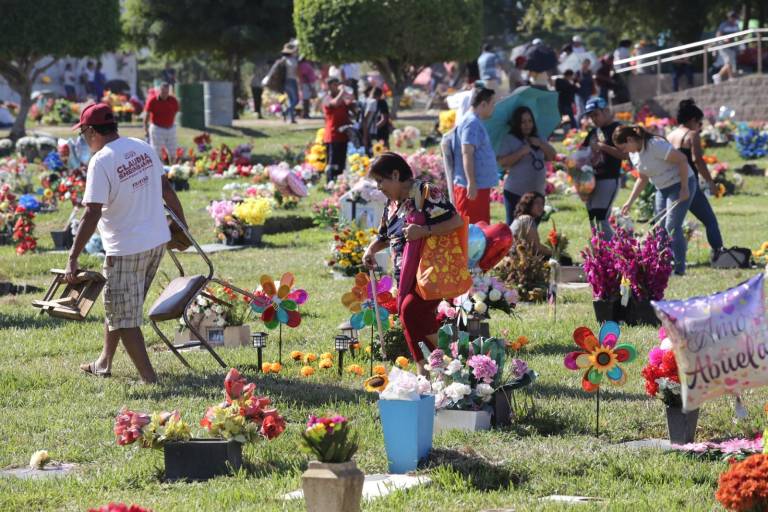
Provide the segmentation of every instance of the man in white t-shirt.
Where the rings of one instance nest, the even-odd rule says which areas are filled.
[[[71,283],[75,282],[78,269],[78,257],[98,226],[106,254],[103,271],[106,279],[104,298],[106,322],[104,347],[97,361],[81,365],[81,370],[92,375],[107,377],[111,375],[112,360],[120,339],[145,383],[156,382],[157,378],[148,356],[141,330],[144,300],[162,258],[165,246],[171,238],[163,206],[164,202],[185,223],[182,207],[172,187],[165,176],[162,164],[153,148],[141,140],[119,136],[115,119],[110,106],[98,103],[89,106],[82,111],[79,122],[75,127],[87,143],[92,154],[89,164],[83,203],[86,209],[72,247],[65,273],[66,280]]]

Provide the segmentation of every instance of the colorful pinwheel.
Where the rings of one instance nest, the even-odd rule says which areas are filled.
[[[373,326],[376,322],[376,315],[375,310],[377,310],[383,326],[386,328],[389,314],[382,304],[392,301],[392,296],[389,291],[392,286],[392,278],[386,274],[376,282],[375,299],[379,307],[374,308],[374,295],[369,276],[364,273],[358,273],[355,277],[355,285],[350,292],[343,294],[341,301],[353,314],[350,320],[351,326],[358,331],[367,326]]]
[[[574,342],[584,350],[571,352],[565,356],[564,363],[565,367],[574,371],[585,370],[582,380],[582,388],[589,393],[598,392],[604,376],[615,386],[622,386],[626,381],[626,372],[620,367],[619,363],[629,363],[637,357],[636,349],[632,345],[625,343],[617,344],[620,334],[619,324],[610,320],[602,326],[599,332],[599,341],[590,329],[583,326],[576,329],[573,334]]]
[[[293,328],[301,324],[301,316],[297,307],[307,301],[308,295],[306,291],[301,289],[292,290],[294,283],[294,274],[286,273],[281,276],[279,289],[269,275],[262,275],[260,279],[261,287],[255,293],[257,298],[253,300],[251,306],[254,311],[261,314],[261,318],[268,329],[274,329],[283,324]]]

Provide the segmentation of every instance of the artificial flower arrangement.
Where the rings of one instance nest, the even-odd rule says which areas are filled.
[[[316,173],[321,173],[325,171],[327,159],[327,152],[325,144],[323,143],[324,133],[324,127],[317,130],[314,141],[310,143],[305,151],[305,158],[304,162],[310,166]]]
[[[710,460],[720,460],[729,462],[734,461],[741,461],[754,454],[763,452],[764,448],[764,433],[759,433],[751,438],[735,438],[718,441],[696,442],[688,443],[680,445],[674,443],[670,446],[672,449],[684,452],[695,457]]]
[[[362,178],[367,176],[370,168],[371,161],[369,157],[365,154],[363,149],[361,147],[361,152],[354,152],[349,155],[347,159],[347,166],[350,172]]]
[[[353,276],[362,271],[362,259],[365,251],[373,237],[377,234],[375,229],[365,229],[358,223],[351,223],[344,225],[340,225],[334,226],[334,240],[331,245],[331,256],[325,263],[334,270],[348,276]]]
[[[167,170],[166,177],[167,175],[168,180],[175,184],[183,184],[187,183],[192,174],[193,170],[192,165],[187,162],[183,163],[171,165]]]
[[[5,183],[0,186],[0,235],[8,241],[13,237],[14,218],[17,205],[17,196],[11,192],[11,188],[9,184]]]
[[[545,244],[552,252],[553,259],[559,261],[563,258],[570,260],[570,258],[565,252],[568,246],[569,241],[567,236],[557,230],[554,220],[552,222],[552,228],[549,232]]]
[[[76,172],[60,180],[56,190],[56,192],[60,201],[71,201],[73,206],[78,206],[80,203],[85,190],[85,178],[78,172]]]
[[[430,381],[423,376],[412,373],[395,366],[390,369],[389,374],[379,372],[365,380],[363,386],[366,391],[379,393],[380,400],[393,400],[416,401],[423,395],[432,394],[432,386]]]
[[[441,134],[445,134],[454,128],[456,120],[456,110],[441,110],[439,113],[438,130]]]
[[[336,415],[325,417],[319,417],[311,415],[306,425],[306,429],[301,434],[300,446],[302,450],[314,456],[321,463],[340,463],[349,462],[358,449],[358,442],[356,434],[352,430],[350,420],[344,416]]]
[[[314,204],[312,208],[313,212],[313,221],[316,226],[325,227],[333,226],[339,222],[340,211],[338,201],[333,198],[325,198],[320,202]]]
[[[761,245],[756,251],[753,251],[753,255],[758,264],[764,264],[768,265],[768,241],[764,241]]]
[[[266,198],[258,197],[250,197],[239,203],[230,200],[212,201],[206,209],[214,221],[214,228],[217,238],[221,240],[230,239],[237,239],[243,236],[246,227],[263,225],[271,212],[270,203]]]
[[[765,158],[768,154],[768,130],[765,125],[754,123],[742,123],[738,124],[738,130],[735,139],[737,149],[741,158],[746,159],[754,159]]]
[[[768,507],[768,480],[765,476],[768,472],[768,454],[759,453],[750,456],[742,461],[732,463],[726,471],[719,476],[718,483],[718,488],[715,495],[716,499],[728,510],[735,511],[763,511]]]
[[[441,191],[447,191],[446,177],[444,167],[444,162],[441,154],[423,149],[421,149],[409,155],[401,154],[411,168],[415,179],[437,186]]]
[[[568,173],[568,168],[566,164],[567,158],[564,154],[557,154],[554,162],[547,162],[547,171],[545,191],[545,195],[557,194],[560,195],[565,195],[573,191],[572,183],[572,179]]]
[[[642,369],[641,373],[645,380],[645,389],[648,396],[660,398],[665,405],[672,407],[682,407],[681,390],[678,369],[672,346],[671,340],[667,337],[666,332],[662,326],[659,330],[660,345],[652,348],[649,352],[647,365]]]
[[[17,255],[22,255],[35,250],[37,245],[37,240],[34,235],[35,224],[34,223],[35,213],[18,204],[15,209],[12,221],[13,225],[12,238],[16,243],[16,251]]]
[[[576,149],[565,161],[566,171],[571,179],[571,182],[575,191],[579,196],[582,201],[586,202],[594,190],[596,184],[595,171],[591,164],[593,160],[593,154],[589,147]]]
[[[490,311],[494,309],[502,311],[507,314],[512,314],[519,300],[518,290],[507,288],[501,280],[493,276],[478,275],[473,278],[473,285],[467,293],[454,299],[452,307],[447,301],[443,300],[438,306],[438,318],[441,322],[446,319],[455,320],[461,324],[466,324],[469,317],[490,319]]]
[[[258,226],[263,225],[271,212],[269,201],[264,198],[246,198],[244,201],[236,205],[233,210],[233,216],[247,226]]]
[[[716,187],[715,193],[715,197],[718,198],[729,195],[734,195],[743,187],[744,179],[742,175],[737,172],[732,173],[731,179],[729,178],[727,172],[730,166],[725,162],[719,162],[715,160],[711,173]]]
[[[657,226],[641,238],[637,237],[633,231],[618,228],[612,240],[616,269],[624,279],[629,281],[632,296],[638,301],[659,300],[663,299],[673,268],[672,261],[671,241],[667,233],[661,226]]]
[[[567,132],[563,140],[563,144],[568,153],[578,150],[581,145],[582,141],[586,139],[589,131],[573,128]]]
[[[530,302],[537,302],[545,300],[546,296],[549,277],[549,265],[547,257],[538,253],[527,243],[523,241],[515,241],[509,253],[493,270],[494,275],[498,277],[507,287],[516,289],[520,300]]]
[[[445,324],[438,332],[438,348],[431,351],[422,342],[420,345],[426,360],[425,368],[429,371],[432,377],[432,389],[435,394],[435,409],[479,410],[489,402],[495,390],[502,386],[521,387],[531,384],[536,377],[536,373],[529,369],[525,362],[515,358],[510,361],[508,373],[505,377],[505,357],[506,345],[502,340],[495,338],[478,338],[470,342],[468,333],[459,332],[454,341],[453,327]]]
[[[279,436],[285,429],[285,421],[275,408],[270,408],[271,401],[268,397],[255,395],[256,384],[248,383],[234,367],[228,373],[224,381],[225,399],[223,403],[209,407],[200,422],[204,434],[210,438],[233,440],[243,444],[255,442],[262,438],[270,440]],[[192,431],[190,425],[183,421],[177,411],[150,414],[132,411],[124,407],[115,419],[114,431],[118,445],[124,446],[138,441],[142,448],[161,448],[165,443],[177,441],[186,441],[192,438]]]
[[[102,506],[98,508],[90,508],[87,512],[152,512],[152,510],[144,508],[134,504],[128,505],[124,503],[119,503],[111,502],[108,504]]]
[[[406,148],[411,149],[419,146],[421,134],[419,129],[413,126],[409,125],[402,129],[397,129],[393,130],[391,135],[392,137],[394,147],[399,148]]]

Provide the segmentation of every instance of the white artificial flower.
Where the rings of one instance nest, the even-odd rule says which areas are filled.
[[[451,375],[455,373],[460,371],[462,368],[462,364],[460,360],[456,359],[453,359],[447,366],[445,371],[446,375]]]
[[[33,469],[43,469],[46,464],[50,461],[50,456],[46,450],[39,450],[34,452],[30,460],[29,466]]]
[[[469,385],[463,384],[458,382],[454,382],[445,388],[444,393],[451,401],[455,402],[459,401],[471,393],[471,389]]]
[[[218,305],[213,306],[213,308],[212,308],[215,313],[219,314],[223,313],[224,309],[222,306],[217,304]]]
[[[204,312],[204,316],[207,317],[211,316],[212,312],[210,309],[205,309]]]
[[[485,302],[476,302],[474,306],[474,310],[479,314],[484,314],[487,312],[488,308]]]
[[[438,379],[434,382],[433,382],[431,386],[434,393],[440,393],[445,388],[445,384],[444,381]]]
[[[205,306],[206,304],[206,300],[204,297],[200,296],[197,297],[196,301],[199,306]]]
[[[492,395],[494,391],[491,385],[485,383],[481,383],[476,386],[476,391],[478,396],[485,402],[490,400]]]
[[[430,393],[432,387],[430,381],[423,376],[419,375],[417,378],[417,390],[420,395],[422,395]]]
[[[671,339],[667,336],[665,339],[661,341],[660,346],[661,350],[670,350],[673,348]]]
[[[477,303],[485,301],[487,296],[484,292],[477,292],[472,296],[472,300]]]
[[[224,317],[220,317],[215,320],[215,325],[222,327],[226,325],[226,321]]]
[[[488,297],[491,302],[495,302],[499,301],[502,297],[502,292],[497,289],[492,289],[489,294]]]

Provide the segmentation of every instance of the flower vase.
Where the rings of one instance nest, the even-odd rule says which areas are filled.
[[[434,395],[423,395],[418,401],[400,400],[379,400],[378,403],[388,461],[389,472],[400,474],[415,470],[420,460],[425,459],[430,453],[432,446],[435,400]]]
[[[614,321],[618,322],[624,319],[624,309],[619,299],[614,298],[609,299],[597,299],[593,300],[593,306],[597,322],[601,324],[608,321]]]
[[[633,297],[630,297],[629,303],[626,309],[626,323],[631,326],[648,325],[656,327],[659,327],[661,324],[649,299],[641,300],[643,301],[637,300]]]
[[[74,240],[71,230],[69,228],[63,231],[52,231],[50,232],[54,245],[54,250],[67,250],[71,248]]]
[[[240,236],[234,235],[230,235],[229,233],[225,233],[225,239],[224,241],[225,245],[230,246],[237,246],[242,245],[242,239]]]
[[[339,463],[324,463],[316,461],[310,461],[307,469],[302,475],[302,487],[308,512],[323,512],[327,511],[350,512],[360,512],[364,474],[356,465],[354,461]]]
[[[484,430],[489,430],[491,425],[491,413],[484,410],[477,411],[459,410],[450,410],[444,409],[436,411],[434,423],[434,433],[436,434],[448,430],[460,430],[473,432]]]
[[[172,182],[175,191],[184,191],[189,190],[189,181],[187,180],[174,179]]]
[[[665,405],[669,439],[672,444],[686,444],[694,441],[696,428],[699,414],[699,409],[688,412],[684,412],[681,407]]]
[[[183,480],[200,481],[223,475],[228,475],[233,471],[237,471],[242,465],[242,444],[236,441],[221,439],[192,439],[188,441],[168,442],[163,445],[165,468],[165,476],[167,481]]]
[[[264,230],[264,225],[247,225],[244,229],[244,233],[241,242],[243,245],[252,246],[260,246]]]
[[[474,317],[470,317],[467,321],[467,332],[469,333],[470,339],[475,339],[479,337],[488,338],[490,337],[490,327],[488,321],[480,318]]]

